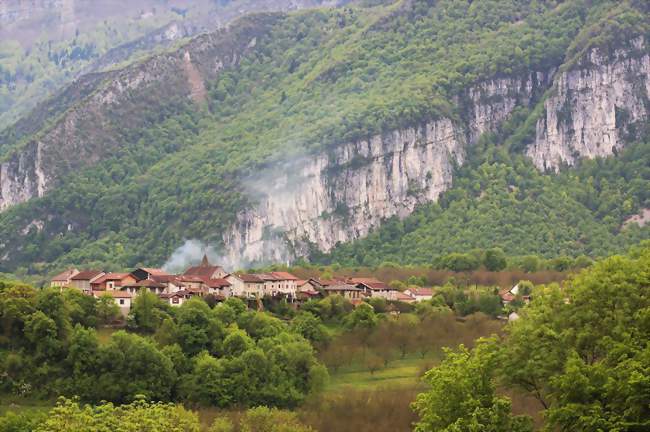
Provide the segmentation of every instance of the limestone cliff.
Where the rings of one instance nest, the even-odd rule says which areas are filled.
[[[444,118],[341,145],[327,153],[301,159],[288,165],[276,166],[250,182],[251,195],[259,197],[258,205],[241,213],[232,229],[223,235],[225,262],[234,267],[248,263],[288,261],[297,256],[307,256],[310,244],[322,251],[328,251],[336,244],[365,236],[385,219],[394,216],[402,218],[411,213],[418,204],[436,200],[440,194],[452,184],[453,165],[463,163],[467,145],[473,144],[483,132],[494,130],[518,105],[530,103],[536,89],[545,83],[545,75],[534,73],[522,79],[510,78],[490,80],[471,88],[456,101],[464,106],[464,121],[459,122]]]
[[[540,170],[556,170],[562,165],[573,165],[578,159],[612,155],[623,147],[627,140],[634,138],[640,124],[649,117],[650,74],[650,55],[643,37],[633,41],[634,50],[617,50],[613,56],[606,56],[596,49],[591,51],[585,65],[559,73],[554,80],[551,96],[544,102],[545,114],[537,123],[535,143],[528,148],[527,153]]]

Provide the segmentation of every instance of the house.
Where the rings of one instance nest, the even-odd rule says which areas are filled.
[[[50,287],[66,287],[70,285],[70,279],[80,272],[76,268],[72,268],[56,275],[51,280]]]
[[[363,294],[363,289],[357,287],[357,286],[349,284],[339,284],[337,285],[328,285],[323,288],[323,292],[325,296],[334,295],[341,295],[346,298],[352,300],[361,298]]]
[[[286,297],[291,299],[295,299],[297,291],[297,287],[296,282],[298,278],[287,272],[274,272],[258,274],[255,274],[258,278],[264,281],[264,294],[274,297],[281,296]]]
[[[194,276],[199,277],[205,280],[214,279],[221,279],[227,276],[227,274],[221,266],[211,265],[208,260],[207,255],[204,255],[202,261],[200,265],[188,268],[184,273],[184,276]]]
[[[198,276],[185,275],[181,275],[177,277],[183,287],[184,286],[186,288],[201,289],[204,283],[204,279]]]
[[[231,294],[234,296],[246,298],[260,298],[264,296],[264,280],[253,274],[230,274],[225,277],[225,280],[231,284]]]
[[[511,289],[505,289],[499,291],[499,296],[501,300],[504,305],[508,305],[510,303],[515,300],[516,296],[511,291]]]
[[[165,270],[158,268],[138,268],[131,272],[131,275],[138,281],[149,279],[153,279],[154,277],[159,276],[170,275]]]
[[[212,279],[208,279],[205,283],[205,287],[207,288],[209,294],[220,296],[224,298],[228,298],[232,295],[231,288],[231,284],[226,279],[220,278],[216,278]]]
[[[99,291],[120,289],[122,285],[132,284],[136,282],[135,278],[129,273],[107,273],[90,283],[93,291]]]
[[[134,296],[138,295],[141,289],[146,289],[146,290],[155,294],[162,294],[165,292],[166,286],[165,284],[157,282],[151,279],[145,279],[134,283],[121,286],[121,290],[131,293]]]
[[[374,278],[351,278],[349,281],[350,284],[354,284],[359,288],[363,290],[364,294],[371,297],[380,297],[388,299],[390,297],[392,289],[385,283]]]
[[[103,291],[92,291],[93,297],[98,298],[102,296],[107,296],[111,297],[119,308],[122,315],[127,316],[130,310],[132,303],[132,295],[130,292],[115,290],[105,290]]]
[[[296,293],[296,298],[302,301],[305,301],[310,299],[317,298],[321,297],[321,294],[310,280],[297,280],[296,283],[297,292]]]
[[[91,283],[103,276],[105,272],[98,270],[86,270],[78,273],[70,278],[70,282],[68,286],[78,289],[86,293],[91,293]]]
[[[168,302],[172,306],[180,306],[186,301],[190,299],[194,295],[186,290],[180,290],[172,293],[165,293],[158,295],[162,300]]]
[[[433,288],[425,288],[415,287],[413,288],[409,288],[404,291],[404,293],[412,297],[417,302],[429,300],[433,298]]]
[[[414,303],[418,300],[412,295],[405,292],[402,292],[395,290],[395,294],[394,292],[389,300],[401,301],[399,302],[410,303]]]
[[[180,290],[184,288],[184,286],[180,279],[180,277],[176,275],[158,275],[154,276],[150,279],[166,286],[164,292],[168,293],[172,293]]]

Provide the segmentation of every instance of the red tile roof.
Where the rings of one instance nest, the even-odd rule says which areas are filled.
[[[140,269],[152,275],[157,276],[167,275],[170,273],[168,273],[164,270],[160,268],[149,268],[141,267]]]
[[[93,282],[93,284],[99,284],[103,283],[107,281],[112,281],[121,280],[128,276],[130,274],[128,273],[107,273],[98,279]]]
[[[325,286],[323,289],[327,291],[360,291],[362,290],[354,285],[346,284],[337,284],[339,285],[335,285]]]
[[[376,283],[384,283],[379,280],[375,278],[369,277],[371,278],[359,277],[354,277],[356,278],[351,278],[350,277],[349,282],[353,284],[357,284],[362,283],[362,284],[371,283],[369,284]]]
[[[372,290],[387,290],[391,288],[385,283],[380,281],[373,282],[375,281],[369,281],[367,282],[357,282],[357,285],[361,285],[366,287]]]
[[[209,287],[213,288],[217,288],[226,287],[231,285],[227,280],[219,278],[215,279],[210,279],[206,281],[206,285]]]
[[[409,288],[409,290],[413,295],[418,296],[433,296],[433,289],[431,288],[421,288],[417,287],[415,288]]]
[[[124,285],[123,288],[138,288],[142,287],[155,288],[163,288],[167,287],[163,284],[150,279],[145,279],[138,282],[130,284]]]
[[[415,298],[404,293],[398,291],[395,296],[396,300],[401,301],[407,302],[411,301],[415,301]]]
[[[103,274],[105,272],[98,270],[85,270],[72,277],[71,280],[90,280],[94,278]]]
[[[234,276],[245,282],[250,283],[251,283],[255,282],[260,283],[264,281],[257,275],[249,274],[236,274]]]
[[[187,269],[184,273],[184,275],[191,276],[196,276],[204,278],[209,278],[216,272],[220,270],[223,271],[223,268],[220,266],[195,266]]]
[[[78,270],[74,269],[70,269],[58,274],[51,279],[53,281],[61,282],[66,281],[68,281],[72,275],[76,272],[78,272]]]
[[[277,281],[281,280],[280,278],[271,273],[258,273],[254,274],[256,276],[260,279],[264,281]]]
[[[297,280],[299,279],[295,276],[287,272],[281,271],[277,271],[279,272],[271,272],[272,275],[281,280]]]

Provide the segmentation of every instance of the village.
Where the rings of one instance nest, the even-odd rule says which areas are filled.
[[[77,289],[96,298],[103,296],[111,296],[124,316],[128,315],[134,298],[142,292],[147,291],[155,294],[162,300],[173,306],[179,306],[192,297],[200,297],[213,296],[216,301],[223,301],[230,297],[237,297],[249,302],[255,302],[261,309],[261,299],[267,297],[282,300],[297,306],[306,301],[333,295],[339,295],[347,299],[354,305],[361,304],[366,298],[379,297],[387,300],[413,303],[432,299],[433,289],[414,287],[400,291],[375,278],[359,278],[325,279],[313,278],[302,280],[287,271],[274,271],[266,273],[229,273],[222,266],[213,265],[205,255],[200,264],[188,268],[181,274],[171,274],[160,268],[139,267],[130,272],[119,273],[96,270],[80,270],[73,268],[65,271],[53,277],[49,286],[61,289]]]

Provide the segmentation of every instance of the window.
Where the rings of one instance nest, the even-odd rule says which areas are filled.
[[[172,299],[172,303],[174,304],[178,304],[179,302],[179,298],[177,297],[173,297]]]
[[[124,299],[119,299],[119,303],[120,305],[124,305],[124,301],[125,303]]]

